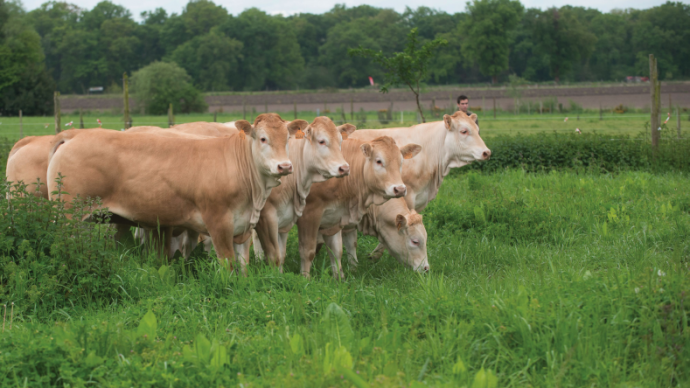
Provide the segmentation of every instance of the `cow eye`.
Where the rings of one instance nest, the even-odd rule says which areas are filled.
[[[377,164],[382,165],[383,165],[382,160],[378,159],[376,160]]]
[[[321,145],[325,145],[326,144],[325,140],[320,140],[319,143]]]
[[[461,134],[465,135],[466,134],[469,132],[466,130],[461,130]]]
[[[412,239],[411,241],[413,245],[418,246],[420,242],[419,241],[418,239]]]
[[[265,137],[261,137],[261,139],[260,139],[262,143],[266,143],[267,139]]]

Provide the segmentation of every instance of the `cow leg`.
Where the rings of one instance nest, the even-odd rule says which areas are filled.
[[[237,243],[233,243],[234,251],[242,273],[246,278],[247,274],[247,265],[249,261],[250,249],[252,241],[252,238],[248,238],[243,242]]]
[[[358,264],[357,251],[356,253],[357,245],[357,229],[351,229],[347,230],[343,230],[342,235],[343,245],[346,251],[348,262],[352,271],[356,270]]]
[[[283,272],[283,266],[286,258],[287,242],[289,233],[287,233],[279,232],[280,243],[279,252],[280,256],[279,257],[279,269],[282,274]]]
[[[297,220],[298,231],[299,251],[301,259],[301,271],[302,275],[308,278],[310,277],[310,272],[316,253],[316,246],[319,226],[323,213],[323,209],[309,209],[309,213],[305,208],[305,212],[301,218]]]
[[[202,218],[207,227],[207,229],[211,238],[220,264],[231,272],[232,270],[235,256],[234,253],[233,242],[234,226],[232,220],[232,215],[222,214],[224,215],[210,214]]]
[[[160,227],[151,231],[152,241],[151,241],[156,253],[161,257],[172,258],[171,252],[172,228],[170,227]]]
[[[281,264],[279,260],[280,253],[278,219],[275,211],[271,208],[267,208],[265,207],[261,217],[256,226],[255,231],[258,237],[260,249],[261,247],[264,254],[271,264],[280,267]]]
[[[329,250],[329,255],[331,259],[331,263],[332,267],[333,275],[335,279],[344,279],[344,274],[342,269],[341,260],[343,249],[343,245],[342,232],[341,231],[331,236],[323,236],[324,241]]]
[[[379,243],[375,249],[370,253],[369,258],[372,260],[376,260],[380,259],[385,252],[386,250],[386,245],[381,242],[379,242]]]
[[[192,253],[195,249],[198,244],[199,234],[197,231],[191,230],[186,230],[184,234],[185,238],[181,247],[181,253],[185,259],[189,259]]]
[[[266,257],[259,238],[257,232],[253,229],[252,234],[253,248],[256,259],[260,261],[265,261]]]
[[[116,226],[116,233],[114,237],[115,241],[118,242],[122,242],[126,240],[129,233],[131,236],[130,227],[131,226],[124,224],[115,224]]]

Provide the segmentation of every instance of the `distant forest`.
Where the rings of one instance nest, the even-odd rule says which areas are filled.
[[[647,76],[649,70],[648,55],[653,52],[658,58],[660,78],[666,80],[690,78],[690,5],[672,1],[646,10],[626,9],[603,13],[595,9],[568,6],[543,10],[523,7],[517,0],[476,0],[468,4],[466,12],[453,14],[425,7],[398,12],[364,5],[350,8],[340,4],[324,14],[271,15],[259,9],[248,9],[236,16],[211,1],[201,0],[189,2],[180,14],[168,14],[161,8],[142,13],[140,23],[123,7],[104,0],[89,11],[65,2],[48,2],[28,12],[17,2],[0,0],[0,108],[9,114],[22,105],[28,114],[40,114],[52,106],[52,92],[84,94],[90,87],[103,86],[108,91],[120,91],[123,72],[130,73],[156,61],[174,62],[187,72],[194,86],[201,91],[250,91],[361,87],[369,83],[368,76],[382,80],[382,70],[368,59],[348,56],[347,49],[360,46],[389,53],[402,50],[411,29],[417,27],[421,41],[442,38],[448,43],[439,49],[430,67],[427,84],[441,84],[505,82],[511,76],[530,81],[617,81],[629,76]]]

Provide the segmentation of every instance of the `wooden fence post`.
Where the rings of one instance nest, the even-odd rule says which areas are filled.
[[[496,119],[496,99],[494,96],[493,101],[493,118]]]
[[[60,133],[61,131],[61,122],[60,101],[60,92],[56,91],[54,93],[54,114],[55,130],[56,134]]]
[[[680,110],[680,106],[677,106],[676,112],[677,122],[677,133],[679,140],[681,137],[681,125]]]
[[[650,73],[650,86],[651,108],[650,126],[651,132],[652,147],[656,150],[659,144],[660,132],[659,134],[660,124],[659,114],[660,108],[660,83],[658,79],[658,75],[657,60],[652,53],[649,55]]]
[[[22,110],[19,110],[19,114],[20,130],[20,139],[22,139],[24,135],[23,134],[23,115]],[[679,129],[679,133],[680,135],[680,131]],[[680,129],[680,124],[679,126]],[[680,121],[678,122],[680,123]]]
[[[354,121],[354,116],[353,101],[353,97],[351,97],[351,121]]]
[[[174,120],[173,108],[173,104],[171,103],[169,104],[168,115],[168,121],[169,127],[173,127],[175,125]]]
[[[79,118],[80,122],[79,127],[80,129],[84,129],[83,114],[81,107],[79,110]]]
[[[217,122],[217,115],[218,111],[216,110],[214,111],[213,122]]]
[[[123,94],[124,102],[123,100],[124,112],[124,128],[128,130],[131,126],[130,113],[129,101],[128,82],[128,77],[126,71],[123,75]]]
[[[244,96],[242,101],[243,111],[243,120],[246,120],[246,100]]]

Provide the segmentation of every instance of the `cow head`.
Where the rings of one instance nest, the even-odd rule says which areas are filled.
[[[393,138],[387,136],[383,136],[361,145],[361,149],[365,157],[364,172],[364,183],[376,194],[382,197],[386,200],[392,198],[401,197],[405,196],[407,190],[401,176],[403,159],[411,159],[421,151],[421,146],[414,144],[408,144],[399,149]]]
[[[444,115],[444,123],[447,130],[445,142],[446,154],[450,159],[449,168],[460,167],[479,160],[487,160],[491,157],[491,152],[486,146],[479,133],[479,128],[475,122],[477,118],[476,114],[469,115],[459,110],[452,115]]]
[[[252,153],[256,164],[261,174],[274,177],[278,177],[292,173],[293,166],[288,156],[287,144],[290,134],[296,133],[299,129],[299,123],[291,123],[288,125],[279,115],[272,113],[258,115],[253,125],[244,120],[235,121],[235,127],[244,133],[251,143]]]
[[[403,214],[396,214],[384,215],[384,227],[379,230],[380,237],[388,248],[391,255],[396,258],[399,262],[410,267],[415,270],[421,272],[427,272],[429,269],[426,244],[427,240],[427,233],[422,221],[422,215],[418,214],[414,211]]]
[[[341,149],[343,138],[355,131],[356,127],[351,124],[346,124],[336,127],[330,118],[321,116],[315,119],[305,130],[305,139],[309,142],[305,146],[305,154],[311,160],[312,168],[317,176],[315,180],[317,182],[325,180],[334,177],[341,177],[349,175],[350,167],[343,155]]]

